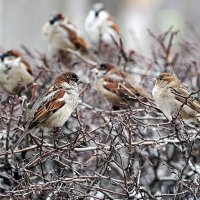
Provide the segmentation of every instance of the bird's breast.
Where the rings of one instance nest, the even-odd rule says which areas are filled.
[[[78,103],[78,96],[76,95],[70,96],[65,94],[64,98],[65,100],[65,104],[59,109],[46,121],[45,125],[48,127],[62,127],[64,124],[68,119],[69,118],[76,107]]]
[[[98,94],[99,92],[100,94],[101,95],[108,101],[112,104],[118,106],[116,105],[120,105],[121,102],[123,102],[122,98],[118,96],[118,95],[113,92],[110,91],[105,88],[103,84],[104,82],[104,80],[103,79],[99,79],[96,84]]]

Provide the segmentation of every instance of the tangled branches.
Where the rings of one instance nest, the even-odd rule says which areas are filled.
[[[30,135],[30,139],[13,151],[12,146],[23,132],[28,110],[38,95],[43,93],[44,89],[48,87],[51,80],[58,72],[66,70],[66,66],[58,63],[54,64],[48,62],[45,56],[38,53],[33,53],[23,48],[27,57],[35,68],[35,83],[27,88],[20,86],[16,93],[5,97],[2,91],[0,120],[1,126],[1,149],[0,153],[1,163],[0,181],[1,199],[43,199],[47,200],[54,199],[117,199],[199,199],[200,166],[199,153],[200,142],[199,127],[192,124],[189,125],[180,120],[176,122],[169,122],[153,103],[146,103],[139,101],[135,107],[126,107],[128,109],[112,111],[107,103],[94,91],[94,77],[90,70],[92,66],[96,66],[99,62],[83,57],[78,53],[68,50],[77,58],[68,67],[86,80],[91,82],[81,86],[81,100],[76,111],[60,131],[42,130],[35,135]],[[168,67],[176,72],[181,69],[180,78],[184,81],[192,83],[191,87],[197,91],[199,82],[198,55],[190,54],[188,46],[184,43],[185,47],[180,54],[174,50],[173,41],[177,33],[170,30],[158,36],[151,32],[154,39],[154,49],[152,59],[146,58],[133,51],[126,53],[124,49],[120,49],[117,56],[121,56],[117,61],[126,70],[133,74],[137,74],[149,93],[153,89],[150,81],[157,71],[167,71]],[[180,46],[184,45],[182,40]]]

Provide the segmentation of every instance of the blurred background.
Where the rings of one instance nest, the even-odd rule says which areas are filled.
[[[149,29],[157,33],[167,30],[170,26],[174,26],[174,30],[180,30],[180,37],[188,36],[192,29],[196,28],[196,33],[198,32],[200,23],[200,16],[199,8],[200,2],[197,0],[175,0],[108,0],[97,1],[95,0],[51,0],[53,1],[45,0],[36,0],[32,1],[22,0],[15,1],[11,0],[0,0],[0,46],[7,49],[14,48],[18,48],[23,44],[30,49],[33,50],[45,51],[47,47],[44,41],[41,32],[42,25],[48,20],[50,14],[62,11],[80,30],[84,32],[84,22],[87,15],[92,6],[96,2],[102,2],[119,25],[127,48],[132,48],[142,53],[147,55],[150,50],[150,38],[147,29]]]

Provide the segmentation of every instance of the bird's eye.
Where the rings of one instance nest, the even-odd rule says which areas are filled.
[[[95,13],[95,17],[98,17],[99,13],[99,11],[96,11]]]
[[[78,76],[74,74],[72,74],[72,80],[76,82],[80,81],[79,80]]]
[[[62,14],[56,14],[58,15],[51,16],[49,20],[49,23],[52,25],[57,21],[64,19],[63,18]]]
[[[105,10],[104,7],[100,7],[102,8],[97,8],[99,9],[95,10],[95,17],[98,17],[100,13],[104,10]]]
[[[3,54],[1,55],[0,56],[1,61],[4,61],[4,55]]]
[[[52,26],[55,22],[57,20],[53,17],[52,16],[49,20],[49,22]]]
[[[105,70],[105,64],[101,64],[100,67],[101,70]]]
[[[12,56],[10,53],[5,53],[1,55],[0,56],[0,57],[3,62],[5,58]]]

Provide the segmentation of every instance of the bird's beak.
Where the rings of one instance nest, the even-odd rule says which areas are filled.
[[[98,74],[99,73],[99,69],[95,68],[94,68],[90,71],[96,74]]]
[[[156,83],[154,82],[156,82],[156,78],[152,78],[152,80],[151,78],[152,82]]]

